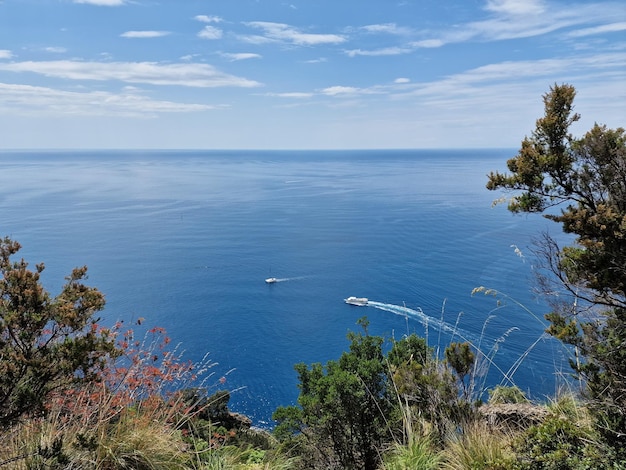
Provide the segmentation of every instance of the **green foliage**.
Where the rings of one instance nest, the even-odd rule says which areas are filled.
[[[546,217],[561,224],[565,232],[577,235],[577,247],[568,247],[561,251],[557,266],[567,281],[596,291],[598,299],[610,305],[625,305],[624,294],[626,287],[626,218],[626,138],[624,129],[611,130],[597,124],[581,139],[576,139],[567,132],[570,124],[579,119],[578,115],[571,115],[576,90],[570,85],[555,86],[544,96],[545,116],[537,121],[537,126],[531,137],[524,140],[518,155],[506,162],[511,174],[490,173],[487,189],[502,189],[522,191],[511,199],[509,209],[514,212],[543,212],[550,207],[563,203],[568,204],[559,213],[547,213]]]
[[[449,368],[434,355],[432,348],[427,347],[425,339],[414,335],[410,335],[398,341],[392,341],[392,347],[388,355],[389,370],[390,378],[400,401],[413,409],[414,414],[423,416],[433,427],[435,433],[441,441],[446,433],[458,423],[467,416],[469,407],[467,401],[460,399],[457,381]]]
[[[382,349],[382,338],[365,334],[350,333],[348,337],[351,342],[349,352],[344,352],[338,361],[330,361],[324,366],[318,363],[308,367],[302,363],[295,366],[299,379],[300,394],[298,401],[301,412],[296,408],[278,408],[273,418],[279,422],[276,435],[284,438],[291,430],[300,429],[330,442],[331,454],[327,452],[328,462],[337,461],[340,467],[347,469],[353,468],[376,469],[379,463],[379,451],[389,432],[386,417],[391,415],[391,408],[386,392],[386,377]],[[366,331],[367,322],[362,322]]]
[[[471,349],[470,344],[466,342],[462,343],[452,342],[445,350],[445,358],[456,374],[464,392],[464,395],[468,400],[469,396],[469,384],[467,384],[465,379],[470,373],[475,362],[475,356]]]
[[[545,115],[538,120],[535,131],[523,141],[519,154],[506,163],[511,174],[490,173],[487,189],[504,189],[518,192],[510,201],[509,209],[514,212],[544,212],[547,218],[560,224],[565,232],[576,236],[575,245],[561,248],[547,235],[539,242],[537,251],[541,265],[539,280],[543,291],[553,299],[553,311],[545,317],[551,322],[548,333],[575,347],[584,359],[572,362],[573,369],[588,383],[587,391],[604,437],[616,449],[626,449],[626,322],[626,134],[623,128],[613,130],[597,124],[579,140],[569,134],[569,126],[580,117],[572,113],[575,88],[569,85],[554,85],[544,97]],[[560,212],[548,209],[561,204]]]
[[[236,446],[227,446],[208,451],[201,454],[200,463],[192,468],[198,468],[198,470],[263,470],[267,469],[278,470],[287,470],[296,468],[296,460],[288,458],[282,455],[277,455],[271,456],[266,452],[258,449],[250,448],[244,448]]]
[[[516,386],[507,386],[497,385],[496,387],[488,391],[489,395],[488,404],[511,404],[528,403],[528,400],[523,391]]]
[[[395,444],[391,450],[385,454],[383,470],[436,470],[441,468],[442,459],[436,451],[431,440],[425,437],[413,436],[406,445]]]
[[[409,363],[414,363],[422,365],[426,364],[433,358],[433,349],[428,346],[425,339],[414,334],[402,338],[401,340],[392,340],[392,347],[387,356],[388,363],[394,367],[399,367]]]
[[[568,132],[569,126],[580,118],[577,114],[571,115],[575,93],[574,87],[567,85],[560,86],[556,85],[544,96],[545,116],[537,120],[534,132],[522,141],[521,148],[517,156],[507,161],[507,166],[511,174],[507,175],[492,172],[489,176],[487,188],[491,190],[501,188],[519,190],[523,191],[520,195],[513,197],[509,204],[509,209],[514,212],[542,212],[556,201],[566,200],[571,193],[573,187],[564,180],[573,170],[574,156],[568,151],[574,138]]]
[[[423,442],[414,441],[410,433],[402,432],[412,426],[410,415],[428,420],[430,427],[435,429],[435,436],[440,442],[449,429],[454,428],[469,406],[461,399],[454,375],[444,362],[438,360],[423,338],[412,335],[391,342],[391,347],[387,355],[382,354],[383,338],[367,335],[367,320],[360,320],[366,334],[349,333],[350,349],[336,361],[329,361],[326,365],[314,364],[309,367],[302,363],[295,366],[299,379],[300,394],[297,406],[278,408],[272,417],[279,423],[273,432],[280,440],[301,447],[304,439],[308,447],[302,451],[309,454],[319,453],[325,468],[374,469],[380,464],[382,450],[393,443],[397,453],[393,465],[419,457],[424,450],[425,462],[436,461]],[[468,361],[471,355],[460,345],[460,355],[464,352]],[[397,446],[405,440],[408,447]]]
[[[96,370],[108,356],[116,353],[113,339],[107,331],[98,329],[94,315],[104,307],[104,296],[96,289],[83,284],[87,271],[87,267],[75,268],[58,296],[52,298],[41,285],[40,276],[44,269],[43,264],[36,265],[36,271],[31,271],[24,260],[12,262],[10,258],[22,247],[16,242],[4,237],[0,243],[0,426],[13,423],[26,413],[32,414],[42,411],[47,397],[53,391],[69,384],[92,379]]]
[[[52,470],[58,469],[59,470],[66,468],[70,461],[63,449],[63,439],[58,436],[49,446],[40,444],[29,466],[29,470],[41,469]]]
[[[514,446],[518,461],[516,468],[520,470],[597,470],[613,468],[623,468],[604,451],[592,429],[562,415],[553,414],[539,425],[531,427],[515,441]]]
[[[444,460],[440,468],[452,470],[508,470],[512,468],[514,461],[514,455],[510,448],[510,436],[489,428],[482,422],[477,421],[465,425],[461,431],[450,435],[442,453]]]
[[[295,406],[290,406],[288,407],[280,407],[276,409],[272,416],[273,420],[280,424],[275,427],[274,432],[275,437],[280,441],[285,441],[294,436],[300,433],[304,430],[304,424],[303,409]]]

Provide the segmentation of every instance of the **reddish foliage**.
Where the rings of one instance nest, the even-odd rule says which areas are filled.
[[[155,407],[162,406],[165,401],[169,401],[169,405],[181,408],[178,412],[185,412],[182,400],[176,400],[180,384],[192,382],[197,378],[194,364],[190,361],[184,361],[176,350],[165,350],[171,341],[164,328],[156,327],[149,329],[142,341],[136,339],[133,329],[124,329],[124,321],[117,321],[111,330],[95,325],[91,326],[94,331],[117,338],[117,345],[121,354],[116,357],[110,357],[103,367],[97,371],[96,378],[87,385],[58,392],[50,404],[50,408],[60,409],[62,414],[73,416],[86,423],[101,419],[104,412],[109,416],[104,419],[110,419],[128,407],[139,402],[144,410]],[[136,324],[141,324],[144,319],[140,319]]]

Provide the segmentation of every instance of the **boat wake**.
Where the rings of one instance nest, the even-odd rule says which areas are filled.
[[[272,277],[265,280],[266,283],[271,284],[282,282],[285,282],[298,280],[305,279],[305,276],[298,276],[300,277],[280,278],[276,278]]]
[[[423,312],[421,308],[413,309],[403,306],[372,301],[370,300],[366,305],[401,316],[419,321],[428,328],[432,328],[438,331],[445,332],[451,335],[460,337],[462,339],[474,343],[479,339],[474,335],[454,325],[448,323],[440,319],[434,318],[427,315]]]

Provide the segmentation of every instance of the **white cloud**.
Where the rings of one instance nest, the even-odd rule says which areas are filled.
[[[67,49],[63,47],[56,47],[50,46],[52,47],[47,47],[43,49],[47,52],[54,53],[63,53],[67,52]]]
[[[180,56],[180,60],[187,62],[188,62],[199,56],[199,54],[189,54],[181,57]]]
[[[626,30],[626,22],[619,22],[615,23],[612,23],[590,28],[586,28],[574,31],[567,34],[568,37],[582,37],[586,36],[602,34],[607,33],[618,32]]]
[[[358,93],[359,89],[354,87],[338,86],[332,86],[321,90],[322,93],[331,96],[342,94],[353,94]]]
[[[430,37],[413,41],[403,46],[390,47],[372,50],[355,49],[344,51],[348,56],[376,56],[406,54],[420,48],[439,48],[447,44],[471,41],[494,41],[537,36],[591,22],[611,21],[619,12],[615,4],[592,4],[568,8],[547,3],[541,0],[487,0],[483,9],[490,14],[484,19],[457,25],[452,28],[435,33],[429,33]],[[372,33],[383,33],[403,35],[413,34],[408,28],[399,27],[394,23],[384,23],[364,26],[359,29]],[[588,32],[605,31],[603,27]],[[622,26],[614,26],[612,30],[618,30]]]
[[[382,33],[396,35],[403,35],[410,34],[411,30],[404,27],[400,27],[394,23],[386,23],[382,24],[377,24],[367,25],[359,28],[369,33]]]
[[[0,49],[0,59],[9,59],[13,57],[13,53],[9,50],[4,50]]]
[[[318,63],[322,63],[327,62],[328,59],[323,57],[320,58],[307,60],[303,62],[305,63],[312,64]]]
[[[264,95],[267,96],[283,98],[302,99],[310,98],[315,95],[313,93],[301,92],[285,92],[283,93],[268,93]]]
[[[399,104],[395,109],[398,115],[406,116],[407,123],[412,120],[422,136],[433,141],[431,145],[446,146],[446,134],[452,129],[465,136],[455,144],[467,146],[506,146],[517,145],[542,111],[541,97],[554,82],[562,83],[565,77],[567,82],[575,85],[577,91],[576,111],[582,114],[582,119],[572,130],[575,135],[579,135],[593,125],[594,121],[605,123],[610,127],[623,126],[626,72],[623,66],[626,61],[626,52],[590,56],[582,58],[572,57],[557,59],[497,63],[475,68],[437,80],[396,85],[396,89],[390,88],[390,101]],[[419,139],[415,145],[425,145]],[[393,121],[399,121],[395,115]]]
[[[389,48],[384,48],[372,50],[363,50],[359,49],[349,50],[344,51],[346,55],[351,57],[360,56],[391,56],[404,54],[411,53],[413,49],[402,47],[387,47]]]
[[[585,57],[575,57],[559,59],[548,59],[532,61],[512,61],[490,64],[429,82],[413,82],[407,78],[401,77],[394,80],[392,84],[371,86],[366,88],[360,88],[349,86],[332,86],[316,91],[317,95],[339,98],[350,101],[350,105],[358,105],[366,95],[387,95],[391,101],[407,103],[411,100],[431,109],[453,121],[462,118],[469,124],[477,109],[489,115],[495,113],[503,119],[508,110],[515,108],[526,109],[521,103],[526,103],[533,99],[539,103],[539,98],[549,84],[559,80],[566,74],[574,85],[583,87],[588,84],[593,90],[597,83],[604,83],[607,89],[616,90],[626,81],[626,71],[622,68],[626,60],[626,52],[614,52]],[[616,92],[615,96],[624,96],[624,92]],[[603,99],[599,97],[590,101],[594,102]],[[593,75],[588,74],[593,69]]]
[[[233,61],[245,60],[259,58],[263,57],[259,54],[253,53],[220,53],[221,56]]]
[[[134,88],[126,88],[124,92],[118,94],[106,92],[72,92],[43,87],[0,83],[0,110],[9,111],[18,115],[38,115],[49,113],[55,116],[111,116],[144,117],[154,116],[160,113],[183,113],[204,111],[221,107],[199,104],[178,103],[164,100],[152,100],[134,92]]]
[[[436,48],[441,47],[446,44],[445,43],[442,39],[429,39],[425,40],[417,41],[411,43],[411,46],[418,48]]]
[[[539,0],[488,0],[485,9],[496,13],[509,16],[528,15],[538,15],[544,13],[546,9],[543,1]]]
[[[223,21],[222,17],[216,16],[198,15],[193,18],[196,20],[205,23],[219,23]]]
[[[126,0],[72,0],[75,2],[73,3],[82,4],[88,4],[100,6],[120,6],[125,4],[129,2]]]
[[[332,86],[321,90],[322,94],[330,96],[345,95],[354,95],[359,93],[363,90],[354,87],[338,86]]]
[[[221,29],[211,26],[206,26],[198,33],[198,37],[211,40],[219,39],[222,37],[223,33]]]
[[[171,33],[167,31],[128,31],[119,35],[125,38],[153,38],[166,36]]]
[[[343,36],[332,34],[320,34],[304,33],[295,28],[285,24],[279,23],[257,21],[245,23],[248,26],[263,30],[267,39],[274,41],[282,41],[297,45],[339,44],[345,42],[346,38]]]
[[[130,83],[142,83],[156,85],[170,85],[192,87],[255,87],[261,85],[257,82],[224,73],[209,65],[193,63],[163,64],[152,62],[92,62],[70,61],[44,61],[40,62],[26,61],[27,62],[0,63],[0,70],[15,72],[30,72],[52,77],[74,80],[117,80]]]
[[[579,35],[593,34],[613,30],[621,30],[621,22],[612,27],[615,18],[623,14],[623,9],[614,3],[597,3],[579,4],[574,8],[566,8],[562,6],[537,0],[488,0],[484,9],[492,14],[483,20],[458,25],[453,29],[445,30],[426,39],[413,42],[409,45],[416,48],[428,48],[441,47],[447,44],[463,42],[472,40],[481,41],[495,41],[539,36],[563,29],[570,28],[592,23],[608,23],[584,31]]]
[[[611,21],[619,13],[614,5],[604,8],[595,3],[570,9],[552,5],[539,0],[488,0],[483,8],[491,14],[482,20],[457,25],[453,28],[430,34],[431,37],[413,41],[405,45],[371,50],[356,49],[344,51],[349,57],[362,56],[386,56],[404,54],[423,48],[439,48],[447,44],[464,42],[472,40],[479,41],[495,41],[536,36],[591,22]],[[410,30],[397,26],[394,22],[364,26],[360,29],[371,33],[410,34]],[[612,27],[617,30],[619,26]]]
[[[508,61],[482,66],[457,74],[449,76],[441,80],[425,83],[414,83],[409,93],[416,96],[429,97],[437,96],[452,101],[461,95],[471,96],[479,91],[488,95],[490,88],[498,84],[507,84],[511,86],[518,84],[523,84],[532,80],[539,80],[544,84],[554,82],[556,77],[561,77],[565,72],[575,86],[577,81],[586,81],[586,77],[589,70],[593,70],[596,77],[604,71],[612,71],[617,70],[617,76],[612,79],[624,78],[623,64],[626,63],[626,51],[617,53],[607,53],[584,57],[576,57],[560,59],[547,59],[531,61]],[[406,93],[401,93],[400,97],[406,97]]]
[[[238,35],[237,37],[240,41],[251,44],[255,45],[259,45],[280,42],[276,39],[273,39],[265,36],[255,35]]]

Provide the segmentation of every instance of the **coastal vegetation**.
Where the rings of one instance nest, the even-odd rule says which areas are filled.
[[[511,212],[541,213],[577,238],[571,246],[560,247],[554,238],[544,234],[537,239],[538,285],[550,307],[548,333],[564,343],[571,353],[572,375],[577,384],[542,403],[533,403],[519,387],[498,385],[486,391],[482,384],[492,356],[470,341],[452,342],[440,353],[417,334],[387,338],[369,334],[367,317],[359,320],[356,332],[347,333],[348,349],[337,359],[322,363],[295,365],[299,386],[297,405],[276,408],[274,430],[255,429],[249,419],[230,411],[227,378],[215,375],[211,361],[189,362],[161,328],[147,328],[143,318],[128,326],[122,321],[105,328],[97,316],[104,306],[104,295],[86,284],[87,267],[74,269],[58,295],[52,296],[41,286],[42,263],[31,270],[25,260],[13,261],[21,246],[7,237],[0,244],[0,469],[199,469],[493,469],[626,469],[626,131],[596,125],[580,139],[570,135],[570,126],[580,118],[573,111],[574,87],[555,84],[544,96],[545,113],[530,136],[524,139],[518,154],[507,162],[508,173],[490,173],[487,189],[512,191],[508,202]]]
[[[626,136],[623,128],[613,130],[597,124],[580,139],[574,138],[569,131],[571,124],[579,120],[579,114],[573,113],[575,90],[571,85],[554,85],[544,97],[545,116],[537,120],[536,128],[530,137],[525,138],[518,155],[507,162],[510,174],[490,173],[487,186],[489,190],[502,189],[516,191],[508,206],[512,212],[537,212],[562,226],[563,231],[576,236],[575,245],[560,248],[556,241],[546,233],[537,244],[536,254],[544,269],[538,278],[545,297],[551,302],[553,310],[546,317],[550,322],[549,333],[574,348],[581,358],[571,364],[578,378],[585,381],[585,395],[594,414],[599,432],[626,460],[626,151]]]

